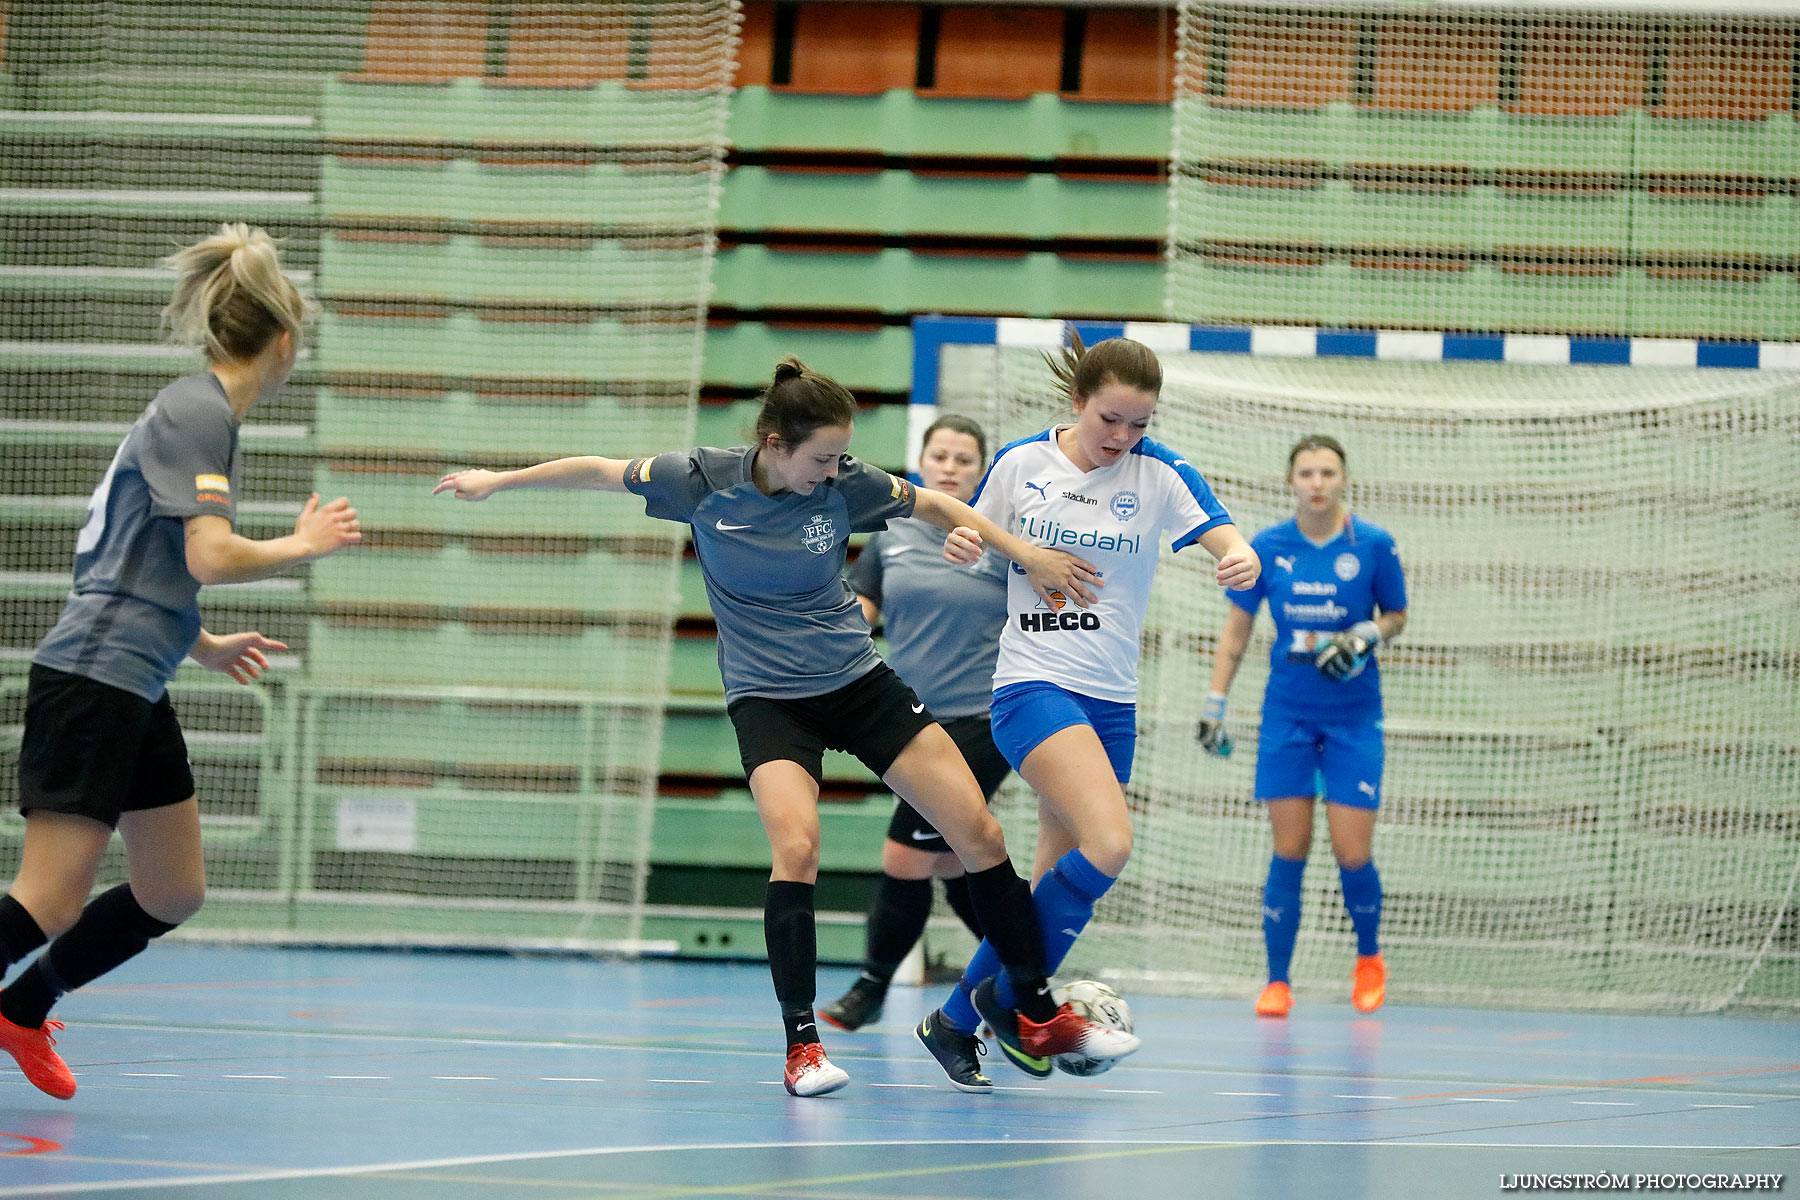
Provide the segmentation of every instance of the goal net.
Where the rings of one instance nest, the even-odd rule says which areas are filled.
[[[1152,326],[1130,331],[1159,346],[1167,379],[1151,432],[1197,465],[1247,536],[1294,514],[1284,470],[1290,445],[1305,433],[1330,433],[1347,447],[1353,511],[1395,534],[1408,577],[1409,619],[1404,636],[1382,651],[1388,755],[1376,850],[1386,895],[1382,935],[1396,997],[1453,1002],[1710,1009],[1730,1004],[1800,1007],[1800,935],[1793,910],[1800,863],[1800,540],[1799,536],[1800,372],[1191,352],[1188,326]],[[1067,968],[1176,992],[1244,994],[1265,977],[1259,913],[1271,835],[1251,790],[1271,625],[1264,611],[1230,700],[1235,756],[1207,758],[1192,737],[1226,607],[1204,552],[1164,555],[1145,630],[1137,766],[1128,793],[1137,827],[1135,856]],[[944,345],[923,398],[981,420],[1001,444],[1058,418],[1040,346],[1058,337],[1057,322],[964,322],[1009,345]],[[1321,816],[1306,875],[1296,988],[1345,990],[1355,949]],[[1318,346],[1312,331],[1258,330],[1276,348],[1303,354]],[[1004,822],[1027,837],[1032,806],[1015,791]]]
[[[351,498],[368,539],[354,550],[260,584],[205,589],[201,606],[211,630],[260,629],[291,647],[264,679],[248,689],[185,667],[172,688],[198,775],[211,895],[194,928],[220,933],[330,939],[577,944],[630,944],[640,925],[682,530],[646,521],[628,498],[520,492],[477,507],[430,494],[441,473],[462,466],[512,467],[572,453],[640,454],[691,444],[739,15],[731,0],[586,3],[388,0],[49,2],[13,6],[0,25],[0,115],[8,186],[0,189],[0,301],[8,318],[0,349],[0,598],[7,630],[0,651],[0,787],[12,794],[26,662],[66,595],[75,530],[118,442],[161,385],[201,364],[160,341],[156,318],[173,282],[155,262],[228,221],[249,221],[284,241],[284,264],[324,308],[288,388],[246,420],[239,530],[258,538],[286,532],[308,493]],[[15,863],[23,822],[0,816],[0,873]]]

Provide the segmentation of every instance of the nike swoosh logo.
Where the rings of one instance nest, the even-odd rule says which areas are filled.
[[[816,1028],[815,1023],[809,1021],[795,1026],[796,1032],[807,1029],[812,1029]]]
[[[715,523],[715,527],[719,530],[724,531],[733,531],[751,528],[749,524],[741,525],[735,525],[727,524],[721,519]]]
[[[919,714],[924,711],[925,707],[922,703],[912,706],[912,710],[915,714]]]
[[[935,830],[927,831],[914,830],[910,835],[912,840],[919,841],[930,840],[940,836]]]

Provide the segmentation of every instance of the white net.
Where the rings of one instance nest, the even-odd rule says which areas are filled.
[[[1788,339],[1800,338],[1800,122],[1800,18],[1779,4],[1693,6],[1567,5],[1536,3],[1423,6],[1386,0],[1331,4],[1186,2],[1180,5],[1171,177],[1168,314],[1179,320]]]
[[[1396,997],[1460,1002],[1709,1009],[1729,1004],[1800,1007],[1800,933],[1793,915],[1800,861],[1800,508],[1800,377],[1791,372],[1296,359],[1164,352],[1166,383],[1152,433],[1195,462],[1247,535],[1293,515],[1284,475],[1288,449],[1302,434],[1331,433],[1347,447],[1355,511],[1395,533],[1408,576],[1409,622],[1404,636],[1382,652],[1389,756],[1375,853],[1386,893],[1382,938]],[[1073,973],[1114,972],[1134,986],[1244,994],[1265,976],[1259,901],[1269,855],[1268,822],[1251,798],[1257,720],[1271,629],[1264,612],[1231,698],[1237,752],[1224,762],[1201,755],[1191,735],[1226,608],[1204,553],[1165,554],[1145,633],[1138,758],[1130,794],[1138,829],[1135,858],[1074,953]],[[947,347],[938,401],[1014,438],[1050,420],[1050,375],[1035,350]],[[1354,948],[1327,839],[1318,835],[1308,869],[1294,978],[1298,989],[1346,989]],[[1007,813],[1009,834],[1031,812],[1019,805]]]
[[[241,530],[259,538],[286,531],[309,491],[352,499],[368,534],[363,546],[277,580],[202,593],[209,629],[259,628],[293,648],[264,684],[246,690],[183,672],[174,688],[198,774],[212,892],[197,929],[358,940],[615,944],[639,933],[682,533],[622,499],[523,492],[476,507],[429,494],[440,473],[458,466],[510,467],[577,452],[629,457],[691,443],[739,16],[731,0],[591,3],[329,0],[301,4],[108,2],[13,5],[3,38],[7,187],[0,190],[1,391],[0,602],[4,607],[5,786],[11,791],[24,664],[67,592],[74,531],[117,441],[161,385],[199,362],[158,344],[157,314],[172,284],[154,262],[227,220],[246,220],[285,240],[284,263],[323,304],[323,317],[285,393],[246,422]],[[17,814],[0,820],[0,872],[21,834]]]

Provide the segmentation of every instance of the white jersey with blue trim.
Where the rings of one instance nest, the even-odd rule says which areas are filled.
[[[1060,449],[1053,429],[1007,445],[997,454],[973,501],[973,507],[1008,531],[1034,544],[1064,550],[1094,565],[1104,586],[1095,590],[1095,605],[1084,609],[1056,594],[1051,605],[1040,598],[1016,563],[1008,573],[1008,619],[1001,640],[993,687],[1045,680],[1079,694],[1120,703],[1135,702],[1140,637],[1164,532],[1178,551],[1231,518],[1198,471],[1170,448],[1147,437],[1115,464],[1084,472]]]

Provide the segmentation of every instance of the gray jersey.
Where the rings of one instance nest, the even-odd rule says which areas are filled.
[[[717,628],[720,667],[728,701],[751,696],[791,699],[823,695],[855,681],[881,663],[856,599],[842,576],[849,534],[882,529],[889,519],[911,515],[915,498],[911,484],[845,455],[837,478],[820,484],[808,497],[785,491],[765,496],[751,477],[756,448],[700,448],[630,461],[626,471],[626,489],[644,497],[649,516],[689,523]]]
[[[940,720],[984,714],[989,710],[999,639],[1007,619],[1007,560],[996,553],[984,553],[974,567],[957,566],[943,560],[944,531],[925,522],[914,519],[896,521],[869,540],[848,576],[852,589],[879,604],[887,634],[889,663]]]
[[[127,434],[90,500],[87,520],[77,537],[73,589],[55,625],[33,654],[34,663],[122,688],[155,703],[200,633],[199,584],[186,567],[184,518],[201,515],[233,516],[241,463],[237,419],[217,378],[208,370],[173,381],[159,393]]]

